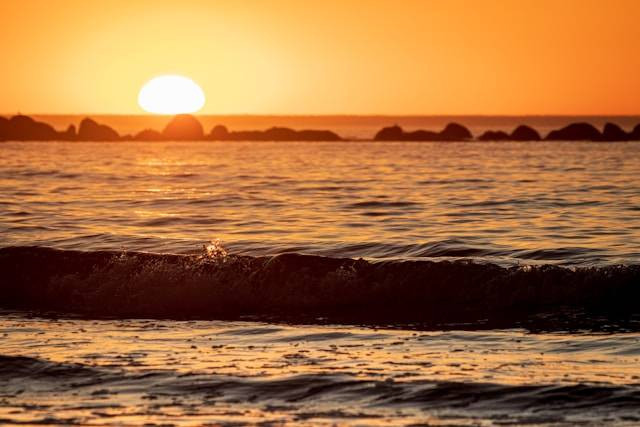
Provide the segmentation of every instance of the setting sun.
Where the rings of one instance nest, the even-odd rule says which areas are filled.
[[[192,80],[186,77],[177,75],[163,75],[150,80],[141,88],[138,98],[138,102],[141,108],[148,112],[158,114],[170,114],[193,113],[198,111],[205,105],[205,95],[199,85]]]

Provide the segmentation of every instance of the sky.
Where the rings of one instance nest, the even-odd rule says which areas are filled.
[[[0,2],[0,38],[3,60],[0,70],[0,113],[85,114],[142,114],[136,98],[143,83],[161,74],[182,74],[198,82],[208,98],[201,114],[416,114],[592,115],[640,114],[640,0],[515,0],[417,1],[407,0],[269,1],[55,0],[4,0]]]

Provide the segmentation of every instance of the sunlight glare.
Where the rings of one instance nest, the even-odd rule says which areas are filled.
[[[198,111],[205,105],[205,95],[199,85],[189,78],[178,75],[162,75],[154,78],[148,81],[141,89],[138,96],[138,102],[141,108],[148,112],[158,114],[174,114],[193,113]]]

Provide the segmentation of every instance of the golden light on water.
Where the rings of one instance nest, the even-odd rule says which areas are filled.
[[[205,96],[203,91],[198,84],[188,77],[177,75],[162,75],[149,80],[141,89],[138,98],[138,102],[141,108],[148,112],[158,114],[172,114],[193,113],[199,111],[205,105]]]

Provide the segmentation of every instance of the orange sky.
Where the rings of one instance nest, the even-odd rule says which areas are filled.
[[[137,103],[138,90],[145,81],[158,74],[175,73],[189,76],[201,85],[208,99],[202,114],[334,114],[639,114],[640,106],[640,1],[590,0],[418,1],[162,1],[158,0],[56,1],[3,0],[0,4],[0,30],[3,64],[0,68],[0,113],[143,113]]]

